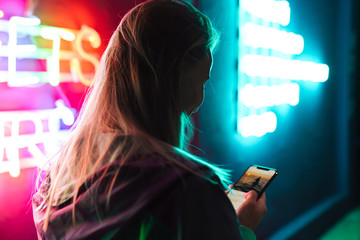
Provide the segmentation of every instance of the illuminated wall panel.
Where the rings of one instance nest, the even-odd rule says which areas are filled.
[[[290,23],[291,9],[288,1],[263,0],[240,0],[239,5],[239,51],[238,116],[237,131],[244,137],[248,137],[253,136],[260,137],[267,133],[275,131],[277,124],[277,115],[272,111],[272,106],[287,104],[294,106],[299,103],[300,89],[298,81],[303,81],[324,82],[328,79],[329,73],[329,67],[325,64],[315,62],[292,59],[294,56],[299,55],[303,52],[305,41],[301,35],[286,31],[286,26]]]

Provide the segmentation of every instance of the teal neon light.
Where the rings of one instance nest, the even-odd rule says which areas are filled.
[[[329,74],[329,67],[325,64],[307,61],[293,60],[293,56],[301,54],[304,48],[304,40],[301,35],[283,30],[290,23],[290,6],[288,1],[264,0],[240,0],[239,19],[240,26],[239,27],[239,63],[238,108],[237,131],[244,137],[248,137],[252,136],[259,137],[275,131],[277,126],[277,117],[271,107],[285,104],[293,106],[299,104],[300,88],[299,82],[304,81],[319,82],[319,83],[327,81]]]
[[[277,57],[270,56],[256,55],[244,55],[240,60],[240,70],[244,73],[251,77],[274,78],[280,79],[299,80],[318,82],[323,82],[328,79],[329,71],[329,67],[325,64],[320,64],[312,62],[296,60],[290,60]]]
[[[259,85],[255,86],[250,84],[246,84],[241,90],[240,95],[239,93],[240,99],[246,107],[252,107],[256,108],[263,107],[268,107],[285,104],[289,104],[293,106],[297,105],[299,101],[299,91],[300,89],[298,84],[294,83],[289,83],[285,84],[271,86],[265,85]]]
[[[260,137],[267,133],[275,131],[275,130],[277,126],[277,119],[275,113],[271,112],[265,112],[267,113],[249,115],[238,119],[238,126],[242,129],[241,133],[243,137],[247,137],[252,136]]]
[[[286,1],[261,0],[260,0],[240,0],[240,9],[244,10],[252,15],[252,16],[260,18],[266,21],[271,22],[278,23],[285,26],[289,24],[290,20],[290,10],[289,3]]]
[[[274,49],[287,54],[299,54],[303,51],[304,45],[304,41],[301,35],[295,34],[273,28],[267,27],[252,23],[246,23],[242,29],[243,39],[243,43],[248,46],[256,48]]]

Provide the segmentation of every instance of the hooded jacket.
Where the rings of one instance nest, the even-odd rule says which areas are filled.
[[[249,229],[241,230],[235,211],[221,186],[220,180],[215,173],[205,166],[200,164],[193,164],[189,165],[196,174],[187,171],[173,164],[166,163],[159,154],[152,154],[139,157],[136,161],[129,161],[126,165],[119,167],[119,163],[115,162],[102,167],[82,185],[75,203],[75,225],[72,218],[72,213],[74,204],[72,197],[58,206],[52,207],[47,231],[42,231],[45,209],[39,207],[43,201],[42,197],[48,191],[51,181],[49,174],[46,174],[38,191],[33,197],[33,204],[34,220],[39,239],[118,239],[141,240],[176,240],[181,239],[192,240],[204,239],[208,240],[229,239],[233,240],[254,238],[254,234]],[[186,164],[187,159],[177,156],[177,160],[181,161]],[[115,175],[115,182],[111,191],[109,186]]]

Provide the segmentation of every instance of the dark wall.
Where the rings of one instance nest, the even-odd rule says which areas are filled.
[[[351,15],[349,1],[326,0],[306,1],[289,1],[291,9],[291,18],[287,30],[303,36],[305,45],[303,53],[295,58],[301,60],[307,60],[328,64],[330,69],[329,79],[324,83],[300,82],[300,103],[295,106],[281,106],[271,108],[277,115],[278,123],[275,132],[266,134],[260,138],[254,137],[245,138],[236,133],[238,75],[237,71],[238,51],[237,39],[238,23],[238,1],[234,0],[213,1],[203,0],[199,3],[201,9],[208,14],[222,35],[222,39],[218,50],[215,54],[213,68],[210,82],[207,86],[205,100],[200,112],[200,140],[202,149],[206,152],[205,157],[234,170],[233,180],[237,179],[252,163],[277,168],[280,173],[267,191],[268,213],[256,232],[259,238],[283,239],[292,236],[296,239],[296,234],[306,228],[317,219],[329,212],[331,208],[349,198],[349,107],[349,85],[350,19]],[[319,234],[333,222],[329,221],[325,226],[316,225]],[[337,217],[345,212],[338,210]]]

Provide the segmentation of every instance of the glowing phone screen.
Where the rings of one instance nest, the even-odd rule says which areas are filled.
[[[229,193],[228,196],[233,204],[235,209],[243,202],[245,201],[244,194],[246,192],[253,190],[257,192],[259,196],[263,193],[273,178],[277,175],[277,171],[274,169],[258,166],[250,166],[244,174],[235,184],[233,188]]]

